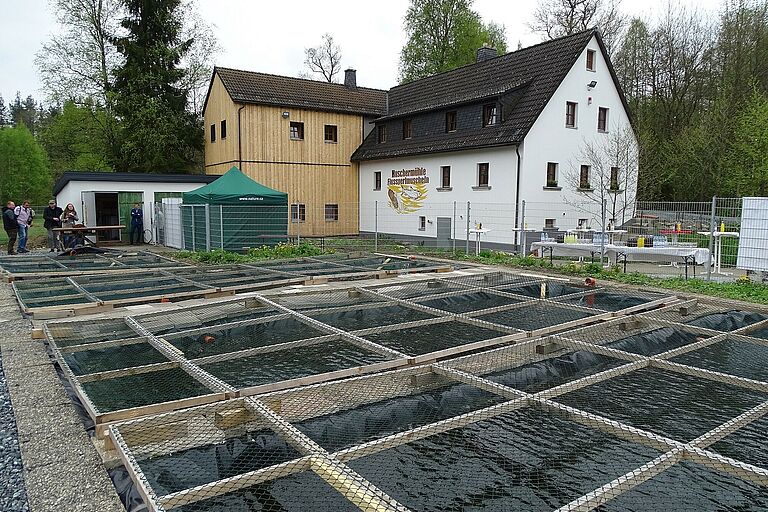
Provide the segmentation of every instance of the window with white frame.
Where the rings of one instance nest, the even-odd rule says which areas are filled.
[[[426,227],[426,217],[424,216],[420,216],[419,219],[419,228],[417,228],[421,231],[425,231]]]
[[[482,188],[487,188],[489,185],[489,163],[478,163],[477,183],[477,187]]]
[[[587,50],[586,59],[586,69],[590,71],[595,71],[595,58],[596,54],[595,50],[589,49]]]
[[[599,107],[598,114],[598,119],[597,128],[599,132],[607,132],[608,120],[609,109],[605,107]]]
[[[339,221],[339,204],[325,204],[324,212],[325,214],[325,222]]]
[[[546,187],[550,188],[554,188],[558,186],[558,163],[554,162],[547,162],[546,183]]]
[[[556,228],[555,219],[553,218],[548,218],[550,219],[545,219],[544,229],[554,229]]]
[[[577,116],[577,102],[566,102],[566,120],[565,125],[569,128],[576,128]]]
[[[580,169],[579,180],[579,189],[590,189],[590,165],[581,165]]]
[[[291,223],[302,223],[306,221],[306,208],[305,204],[299,203],[291,204],[290,211],[291,209]]]

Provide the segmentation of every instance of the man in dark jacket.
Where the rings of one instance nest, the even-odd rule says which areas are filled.
[[[15,245],[18,233],[18,227],[15,212],[14,214],[15,204],[13,201],[8,201],[7,205],[2,210],[3,226],[8,236],[8,241],[7,250],[9,255],[15,254]]]
[[[61,227],[61,217],[64,211],[59,207],[58,207],[55,200],[50,200],[43,213],[44,222],[44,226],[47,230],[48,236],[49,251],[54,252],[60,248],[58,232],[53,229]]]
[[[134,233],[136,237],[136,243],[143,243],[143,211],[139,203],[135,203],[133,208],[130,213],[130,231],[129,236],[131,245],[134,245]]]

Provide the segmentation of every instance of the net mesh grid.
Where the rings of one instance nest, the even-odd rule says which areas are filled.
[[[201,268],[179,263],[177,268],[173,268],[173,260],[158,257],[158,265],[146,261],[146,270],[140,273],[74,275],[67,277],[15,280],[12,286],[23,311],[32,314],[36,311],[69,307],[88,307],[106,304],[119,305],[168,299],[190,298],[225,292],[238,292],[304,283],[313,279],[361,279],[386,273],[405,274],[415,272],[428,272],[447,268],[446,264],[429,260],[382,256],[359,258],[348,256],[329,259],[305,258],[249,264],[242,264]],[[123,260],[130,255],[118,257],[98,257],[97,262],[118,261],[105,267],[126,270],[141,268],[136,260]],[[58,270],[72,270],[61,266]],[[87,265],[89,260],[82,260],[82,264]]]
[[[372,372],[514,341],[527,336],[521,330],[471,317],[476,312],[456,313],[382,293],[403,290],[439,289],[441,297],[466,303],[480,293],[514,304],[542,301],[482,287],[489,283],[497,284],[520,283],[530,278],[513,280],[501,274],[479,281],[474,277],[445,280],[455,290],[447,294],[437,280],[371,288],[354,287],[342,291],[278,294],[273,299],[260,296],[232,299],[174,310],[100,322],[67,321],[49,324],[49,337],[57,357],[75,383],[78,393],[87,398],[94,418],[123,416],[122,410],[153,406],[161,410],[185,406],[202,396],[211,395],[210,400],[225,394],[252,394],[275,388],[285,388],[321,380]],[[91,276],[88,282],[108,285],[110,276]],[[154,392],[154,388],[169,389],[163,393]],[[574,304],[563,307],[578,309]]]
[[[737,375],[724,366],[714,371],[701,362],[713,359],[713,354],[681,363],[681,358],[726,343],[757,349],[752,358],[768,356],[766,340],[749,336],[763,325],[760,320],[726,331],[669,320],[669,314],[688,306],[685,317],[724,313],[708,306],[684,302],[653,312],[626,316],[435,363],[229,400],[113,425],[109,431],[136,479],[144,484],[155,510],[355,510],[506,510],[515,505],[533,510],[621,510],[627,507],[655,510],[685,501],[692,489],[675,481],[680,473],[701,488],[695,503],[760,511],[766,502],[768,479],[767,458],[748,447],[764,445],[768,384],[759,378]],[[364,305],[366,310],[396,306],[412,301],[393,297],[392,291],[380,286],[375,290],[353,289],[363,297],[381,299]],[[298,315],[345,308],[309,295],[290,299],[322,306],[302,309]],[[436,310],[441,324],[464,314]],[[327,337],[357,334],[330,326]],[[177,487],[156,483],[171,474]],[[418,311],[426,306],[414,301],[410,306]],[[199,468],[209,468],[202,482]]]
[[[0,257],[0,271],[13,276],[22,276],[26,274],[35,274],[46,273],[59,274],[76,273],[84,270],[93,271],[105,271],[137,269],[145,268],[184,267],[188,264],[145,251],[135,252],[109,252],[98,254],[71,256],[65,257],[52,254],[42,254],[7,257]]]

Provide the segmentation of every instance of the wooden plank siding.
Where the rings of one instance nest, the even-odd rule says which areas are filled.
[[[300,225],[289,224],[289,233],[309,236],[358,234],[358,167],[349,158],[361,143],[363,136],[363,117],[359,115],[252,104],[238,105],[232,101],[219,77],[215,75],[204,114],[206,130],[205,147],[206,174],[222,174],[232,167],[240,165],[238,153],[238,108],[243,107],[240,114],[242,143],[242,171],[261,184],[288,193],[289,204],[301,203],[306,205],[306,221]],[[304,140],[290,140],[290,122],[304,122]],[[324,215],[325,204],[339,204],[339,221],[326,221]],[[337,125],[338,143],[328,143],[324,141],[324,125]],[[225,118],[227,122],[227,137],[223,141],[220,137],[220,125]],[[216,125],[216,142],[210,141],[210,127]],[[283,112],[289,112],[288,118],[283,117]]]

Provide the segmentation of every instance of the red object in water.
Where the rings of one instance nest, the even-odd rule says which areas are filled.
[[[589,307],[594,307],[595,296],[593,292],[586,295],[586,302]],[[585,280],[585,285],[588,287],[594,288],[597,284],[595,279],[591,277],[587,277]]]

